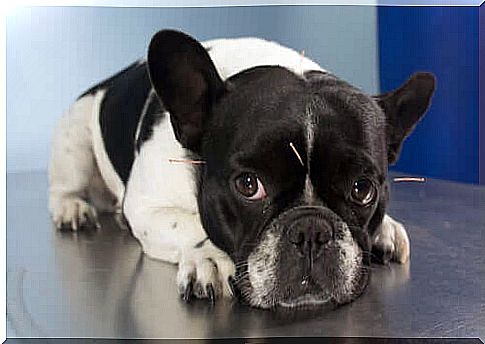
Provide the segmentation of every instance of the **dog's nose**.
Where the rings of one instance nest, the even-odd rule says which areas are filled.
[[[308,216],[300,219],[292,223],[287,234],[289,242],[296,248],[298,253],[302,256],[309,257],[313,260],[319,257],[322,253],[324,249],[324,245],[332,239],[333,233],[333,227],[327,220],[317,217],[312,217]]]

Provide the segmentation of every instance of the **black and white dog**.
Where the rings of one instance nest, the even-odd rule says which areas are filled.
[[[349,303],[363,291],[368,281],[371,250],[382,259],[404,262],[409,258],[409,241],[404,227],[385,214],[388,199],[387,168],[397,160],[403,141],[426,111],[434,89],[434,77],[427,73],[417,73],[395,91],[374,98],[333,75],[297,52],[274,43],[254,38],[215,40],[201,43],[180,32],[165,29],[154,36],[149,47],[147,61],[140,61],[84,93],[62,118],[55,133],[49,170],[51,215],[56,226],[76,229],[96,222],[96,212],[107,211],[122,212],[135,236],[148,256],[179,264],[178,286],[183,297],[215,298],[237,292],[241,299],[254,306],[263,308],[312,306]]]

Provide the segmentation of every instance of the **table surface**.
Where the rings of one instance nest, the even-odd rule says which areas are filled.
[[[450,337],[485,337],[485,188],[428,179],[424,184],[393,184],[389,213],[406,225],[411,240],[411,262],[404,265],[373,266],[371,282],[364,295],[351,304],[331,311],[306,313],[282,313],[251,309],[231,300],[220,301],[213,307],[200,300],[187,305],[178,297],[175,285],[176,266],[147,258],[142,252],[136,240],[117,226],[115,220],[107,216],[103,217],[101,230],[75,233],[54,231],[47,209],[47,178],[45,172],[7,174],[7,336],[170,338],[258,337],[271,336],[353,336],[408,337],[427,336]]]

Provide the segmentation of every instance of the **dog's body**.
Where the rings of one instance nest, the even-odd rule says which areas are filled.
[[[406,126],[389,153],[385,147],[389,124],[375,101],[325,71],[314,62],[294,51],[274,43],[252,38],[208,41],[201,45],[189,37],[177,32],[162,31],[152,41],[147,62],[140,61],[83,94],[61,120],[55,134],[49,171],[50,189],[50,210],[57,227],[68,226],[75,230],[90,220],[95,221],[97,211],[123,212],[133,233],[149,256],[179,264],[178,282],[181,293],[188,299],[191,295],[211,298],[234,293],[230,283],[236,284],[246,302],[259,307],[316,305],[332,301],[339,304],[347,302],[358,296],[366,285],[370,244],[387,259],[404,262],[409,258],[409,242],[404,228],[384,213],[387,200],[386,174],[387,163],[395,160],[402,141],[427,107],[418,110],[419,116]],[[365,179],[356,179],[354,190],[374,190],[372,204],[358,209],[344,210],[331,189],[316,179],[322,178],[335,179],[333,170],[328,169],[335,155],[335,168],[348,168],[350,172],[339,170],[336,175],[352,174],[352,178],[359,177],[357,170],[364,166],[376,188]],[[378,114],[346,125],[335,116],[340,107],[347,112]],[[344,146],[337,142],[333,148],[325,144],[331,135],[347,130],[356,138],[348,137]],[[282,255],[283,237],[298,236],[291,244],[299,249],[296,254]],[[284,272],[284,266],[297,266],[306,259],[292,257],[309,253],[309,264]],[[333,128],[327,133],[319,129],[324,123],[322,112],[333,121]],[[316,229],[290,234],[295,226]],[[325,268],[313,268],[325,255]],[[308,237],[309,248],[302,248],[299,241]],[[347,153],[353,148],[359,152],[364,145],[366,149],[362,154]],[[384,95],[381,107],[392,107]],[[355,154],[345,163],[339,157]],[[315,244],[328,247],[315,252]],[[322,239],[330,232],[333,239]],[[427,87],[426,102],[431,95]],[[256,126],[251,137],[251,124]],[[244,146],[252,146],[249,154]]]

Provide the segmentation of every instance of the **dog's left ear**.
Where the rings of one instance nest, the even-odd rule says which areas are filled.
[[[149,45],[147,62],[150,80],[158,96],[170,114],[170,118],[176,138],[184,147],[198,153],[204,125],[211,111],[212,106],[225,90],[224,84],[217,72],[215,67],[207,52],[201,44],[193,38],[181,32],[170,30],[163,30],[154,35]]]
[[[399,88],[395,90],[375,97],[378,103],[385,113],[387,122],[388,164],[393,164],[397,161],[403,141],[412,131],[418,122],[423,116],[428,108],[435,89],[435,77],[430,73],[421,72],[413,75]]]

